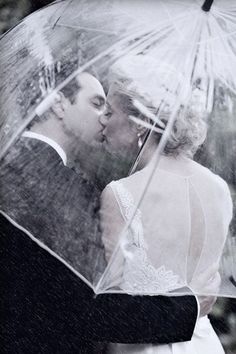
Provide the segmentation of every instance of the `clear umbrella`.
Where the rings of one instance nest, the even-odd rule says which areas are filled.
[[[149,2],[105,1],[101,4],[94,1],[59,1],[32,15],[0,39],[1,50],[1,133],[2,183],[5,195],[0,209],[16,222],[25,227],[34,239],[73,269],[91,285],[95,292],[120,292],[158,294],[163,293],[187,294],[186,286],[201,294],[218,294],[226,296],[235,296],[235,220],[233,219],[230,234],[226,237],[231,215],[230,199],[226,184],[221,180],[222,204],[211,213],[214,202],[207,207],[201,198],[191,198],[193,191],[189,189],[189,201],[181,192],[175,196],[172,205],[181,204],[182,214],[169,209],[168,198],[175,194],[166,186],[174,186],[175,180],[169,180],[169,184],[158,187],[157,181],[167,181],[166,176],[180,174],[184,180],[196,171],[185,170],[187,157],[183,156],[183,161],[176,166],[175,151],[192,154],[204,140],[204,121],[209,125],[207,140],[195,156],[197,160],[223,178],[229,185],[234,199],[235,191],[235,167],[234,163],[235,127],[234,117],[235,103],[235,72],[236,26],[235,7],[232,1],[207,1],[203,4],[197,1],[153,1]],[[41,172],[34,169],[35,159],[40,159],[41,148],[31,147],[33,155],[21,159],[19,138],[25,130],[37,127],[37,133],[43,135],[41,123],[47,120],[48,113],[60,100],[60,92],[64,96],[76,90],[74,80],[84,72],[89,72],[98,77],[108,95],[108,108],[114,111],[114,96],[121,96],[120,104],[129,109],[127,116],[132,128],[139,127],[138,138],[139,146],[129,145],[130,140],[123,134],[118,145],[113,148],[110,125],[102,119],[109,121],[109,110],[103,114],[103,106],[95,108],[100,111],[97,117],[102,123],[95,139],[89,142],[68,129],[56,107],[53,111],[64,125],[66,140],[67,164],[83,177],[83,186],[75,177],[65,177],[51,172],[53,161],[45,160],[44,177],[36,178]],[[98,225],[99,193],[110,181],[125,178],[124,185],[139,175],[143,177],[127,197],[131,204],[122,224],[114,206],[114,214],[106,210],[107,197],[102,204],[102,235]],[[28,185],[40,190],[39,203],[33,207],[30,201],[31,189],[20,191],[17,198],[10,193],[15,187],[15,178],[22,172],[23,179],[16,182],[21,185],[27,180]],[[220,290],[208,286],[210,275],[213,279],[219,269],[222,280]],[[164,205],[154,200],[160,190],[167,199]],[[106,233],[107,225],[115,223],[113,237]],[[180,244],[181,231],[176,232],[179,220],[187,222],[181,224],[183,233]],[[153,138],[157,136],[159,144],[151,151]],[[169,158],[174,159],[170,172],[164,164],[168,164]],[[197,284],[201,273],[206,279],[205,284]],[[30,211],[36,214],[38,209],[38,215],[31,221],[28,216]],[[202,219],[199,224],[192,222],[200,215]],[[118,182],[113,190],[119,202],[119,194],[116,190]],[[218,192],[217,188],[208,198],[213,198]],[[48,200],[45,195],[50,187],[50,194]],[[162,165],[166,174],[161,178]],[[205,230],[214,224],[210,233]],[[150,151],[152,159],[146,163]],[[167,158],[167,162],[163,162],[163,153]],[[211,248],[215,242],[215,253]],[[118,131],[118,121],[114,127]],[[199,231],[199,241],[195,238]],[[12,169],[13,162],[17,165]]]
[[[234,148],[234,120],[233,113],[235,85],[234,81],[235,59],[235,44],[234,37],[235,21],[231,2],[225,4],[227,10],[223,11],[220,7],[213,7],[209,13],[212,3],[206,1],[201,9],[197,9],[194,17],[188,16],[178,19],[178,10],[169,3],[162,4],[172,22],[169,26],[170,33],[153,48],[146,51],[146,58],[151,56],[152,60],[139,57],[139,62],[134,74],[135,58],[128,60],[124,59],[118,63],[120,75],[133,78],[133,84],[129,90],[148,98],[158,110],[156,117],[149,116],[154,125],[163,128],[159,120],[168,122],[156,151],[155,166],[146,183],[146,187],[137,202],[135,211],[127,218],[128,224],[119,243],[99,286],[107,288],[112,284],[114,290],[123,281],[123,288],[132,292],[160,293],[180,288],[186,285],[192,286],[198,293],[210,293],[235,296],[234,277],[235,270],[234,255],[235,250],[232,244],[234,238],[231,233],[226,241],[228,226],[232,216],[232,207],[230,198],[221,200],[221,206],[225,211],[224,232],[225,238],[220,241],[210,234],[210,229],[219,224],[207,214],[208,203],[204,206],[203,199],[198,195],[206,228],[205,237],[198,231],[199,242],[205,243],[198,256],[192,276],[188,272],[191,267],[190,254],[193,240],[189,240],[191,248],[184,251],[173,247],[173,238],[169,245],[168,226],[163,230],[163,225],[167,210],[155,213],[152,208],[158,208],[158,203],[147,204],[155,194],[153,184],[158,182],[158,166],[163,151],[168,152],[168,143],[171,147],[171,135],[180,142],[180,137],[172,131],[178,131],[182,119],[199,125],[204,116],[209,126],[208,138],[202,151],[196,156],[215,172],[222,175],[234,191],[234,165],[231,153]],[[222,280],[219,292],[198,286],[193,279],[208,269],[210,264],[219,263],[225,240],[226,244],[221,261],[220,271]],[[150,249],[153,241],[149,238],[149,245],[135,239],[135,230],[139,212],[145,218],[138,232],[147,236],[149,231],[154,237],[162,232],[163,238],[159,235],[159,244],[153,255]],[[130,173],[140,169],[138,163],[147,149],[144,145]],[[167,221],[171,226],[171,238],[174,234],[173,224],[177,225],[171,212]],[[201,216],[193,213],[190,217],[190,229],[194,234],[194,219]],[[211,152],[208,144],[219,144],[219,135],[221,139],[221,152],[214,146]],[[147,117],[147,113],[135,99],[134,105]],[[124,259],[122,265],[126,264],[126,268],[117,267],[118,260],[123,255]],[[189,190],[190,210],[193,200],[191,186]],[[230,151],[226,151],[226,141],[230,135]],[[141,120],[131,116],[130,118],[138,124],[142,124]],[[145,73],[140,74],[141,64],[145,69]],[[215,243],[215,250],[210,250],[211,243]],[[182,239],[183,245],[187,244],[188,235],[186,239]],[[181,217],[187,217],[187,210]],[[176,171],[173,166],[169,172]],[[169,253],[170,263],[166,260]],[[179,208],[183,207],[179,199]],[[165,185],[159,182],[160,188]],[[144,143],[148,143],[149,135]],[[231,154],[231,162],[227,159]],[[146,286],[142,286],[145,278]],[[231,224],[233,231],[234,219]],[[221,233],[220,228],[215,233]],[[201,130],[202,138],[205,134]],[[173,186],[172,193],[176,193]],[[189,125],[186,129],[192,130]],[[183,257],[184,261],[178,262]],[[164,268],[169,263],[169,268]],[[159,266],[153,267],[153,263]],[[227,163],[223,161],[226,157]],[[156,227],[153,226],[156,220]],[[158,221],[158,217],[163,219]],[[153,225],[148,227],[148,223]]]

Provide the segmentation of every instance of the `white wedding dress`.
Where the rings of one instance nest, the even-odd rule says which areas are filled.
[[[145,196],[134,217],[130,226],[123,235],[121,246],[123,256],[121,276],[111,265],[110,277],[112,282],[112,272],[116,273],[113,280],[119,278],[119,288],[129,293],[134,293],[162,294],[187,285],[198,292],[198,275],[208,271],[211,266],[219,262],[232,215],[232,203],[227,184],[219,177],[197,163],[185,157],[173,158],[163,156],[150,184]],[[116,246],[118,236],[131,217],[140,195],[141,188],[149,175],[153,167],[151,162],[147,167],[131,176],[115,182],[111,182],[106,188],[102,196],[101,219],[103,238],[107,259],[109,260]],[[223,354],[224,350],[207,317],[208,316],[198,318],[191,341],[164,345],[110,344],[110,353],[175,354]],[[115,259],[113,264],[120,264]]]

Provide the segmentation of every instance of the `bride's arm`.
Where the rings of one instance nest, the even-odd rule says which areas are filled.
[[[205,265],[204,262],[201,266],[201,271],[195,271],[192,279],[190,285],[194,293],[199,294],[198,298],[200,305],[200,316],[206,315],[210,313],[219,293],[221,282],[221,277],[219,271],[220,265],[220,261],[225,243],[229,234],[229,227],[232,217],[233,211],[233,207],[232,200],[229,188],[227,184],[221,178],[218,181],[220,188],[218,188],[218,193],[220,193],[219,202],[218,204],[221,208],[221,218],[222,228],[218,228],[216,235],[216,237],[221,238],[221,242],[216,242],[217,248],[215,245],[214,249],[210,249],[212,262],[211,264],[208,264],[208,258],[205,258]]]
[[[194,293],[199,294],[203,294],[197,296],[199,302],[200,310],[200,314],[199,312],[200,317],[207,315],[211,312],[212,308],[215,303],[217,299],[217,295],[220,287],[221,282],[221,278],[218,270],[218,266],[214,263],[211,268],[206,270],[204,273],[198,275],[197,279],[194,279],[190,284],[190,286]],[[208,294],[212,294],[213,295],[208,295]]]
[[[102,236],[102,242],[104,243],[106,259],[108,262],[118,241],[121,232],[125,225],[124,217],[123,216],[117,200],[113,191],[109,184],[104,190],[101,195],[100,219],[100,225]]]

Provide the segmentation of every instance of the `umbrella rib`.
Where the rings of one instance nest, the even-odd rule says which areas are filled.
[[[62,6],[63,8],[63,9],[61,13],[57,19],[52,26],[53,30],[57,24],[60,20],[60,19],[65,12],[68,7],[73,1],[74,0],[71,0],[64,5],[66,6]]]
[[[218,23],[214,17],[212,17],[212,22],[213,20],[216,26],[215,27],[216,30],[219,34],[219,38],[221,41],[222,47],[222,51],[224,50],[227,54],[228,52],[228,58],[232,56],[231,54],[232,54],[231,48],[226,44],[226,41],[222,40],[225,38],[220,34],[222,34],[222,30]],[[230,76],[233,77],[234,77],[234,75],[231,69],[231,65],[227,65],[227,68],[230,72]]]
[[[209,70],[209,79],[207,89],[207,107],[206,107],[208,112],[212,109],[213,105],[214,90],[215,84],[214,86],[213,71],[213,64],[214,66],[212,52],[209,47],[213,44],[212,43],[206,42],[205,44],[205,48],[206,66],[207,66],[206,71],[208,72]],[[210,31],[209,26],[209,22],[208,25],[208,36]]]
[[[61,23],[56,26],[60,27],[64,27],[67,28],[76,29],[76,30],[80,29],[84,30],[89,31],[97,32],[105,34],[117,35],[117,32],[105,30],[98,29],[90,27],[75,25],[71,25],[63,23]]]
[[[225,78],[221,75],[219,75],[220,80],[235,94],[236,94],[236,88],[233,88],[233,86],[231,86],[229,82],[225,80]]]
[[[181,39],[183,39],[183,35],[182,34],[179,30],[175,25],[175,22],[174,22],[169,10],[168,9],[168,8],[162,0],[160,1],[163,7],[164,7],[168,17],[172,25],[175,29],[176,31],[179,35]]]
[[[228,12],[223,10],[224,9],[215,9],[213,13],[212,11],[212,13],[222,17],[223,18],[225,17],[229,19],[229,21],[234,22],[235,20],[235,15],[232,14],[232,12]],[[236,12],[236,7],[235,10]]]
[[[177,26],[176,28],[175,21],[173,21],[173,19],[168,9],[168,8],[162,0],[160,1],[162,5],[165,9],[169,19],[172,25],[175,29],[177,33],[178,33],[180,38],[182,39],[184,38],[182,32],[181,34],[181,30],[180,32]]]
[[[123,57],[127,52],[130,54],[137,54],[147,48],[147,46],[150,46],[155,43],[160,35],[159,32],[155,37],[155,33],[154,32],[149,34],[143,40],[139,40],[138,43],[134,43],[133,45],[129,46],[121,51],[116,55],[113,55],[112,58],[107,59],[109,60],[104,61],[101,67],[103,67],[109,63],[110,62],[115,60],[113,59],[117,59]],[[166,28],[166,32],[165,35],[169,34],[168,33],[168,28]],[[173,29],[169,29],[169,33],[171,30]],[[165,34],[162,34],[162,38],[164,35]],[[153,37],[154,37],[154,39],[150,38]],[[144,46],[139,46],[142,45]]]

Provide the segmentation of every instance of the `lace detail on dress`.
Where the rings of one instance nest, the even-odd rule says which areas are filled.
[[[129,221],[133,215],[135,208],[135,206],[133,198],[131,194],[123,185],[120,181],[115,181],[117,182],[111,182],[111,186],[114,191],[117,195],[125,217],[127,221]],[[145,249],[147,249],[147,246],[145,242],[141,217],[141,212],[138,208],[134,216],[131,224],[128,230],[128,235],[125,236],[128,237],[129,244],[134,244],[138,247]]]
[[[167,271],[164,265],[156,269],[154,266],[152,266],[148,260],[146,252],[142,249],[137,247],[132,249],[132,257],[126,260],[124,267],[123,276],[123,280],[122,289],[128,292],[132,292],[145,294],[145,293],[149,294],[164,293],[177,288],[179,277],[171,271]]]
[[[170,270],[166,270],[164,265],[158,268],[156,268],[150,263],[146,252],[148,248],[144,238],[144,234],[142,222],[142,215],[140,209],[137,209],[135,215],[133,216],[135,208],[135,204],[131,194],[119,180],[110,184],[118,198],[124,214],[126,221],[130,221],[130,217],[134,216],[129,228],[123,238],[121,244],[121,249],[124,255],[125,263],[124,263],[122,284],[119,286],[126,292],[148,294],[164,293],[179,287],[179,277]]]

